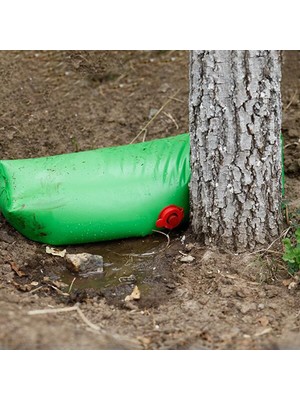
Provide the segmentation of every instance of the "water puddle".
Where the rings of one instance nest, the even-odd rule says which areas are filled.
[[[143,238],[139,238],[102,242],[67,248],[67,252],[72,253],[80,253],[84,252],[102,256],[104,263],[104,272],[100,274],[91,275],[87,277],[82,277],[65,269],[61,276],[61,280],[70,286],[74,289],[84,289],[88,288],[99,289],[103,289],[118,286],[122,284],[128,284],[133,283],[138,285],[142,285],[149,272],[156,268],[153,264],[153,260],[156,255],[165,248],[167,243],[166,239],[163,235],[157,234]]]

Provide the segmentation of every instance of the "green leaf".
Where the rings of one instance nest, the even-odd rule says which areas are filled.
[[[288,263],[288,269],[289,273],[293,274],[299,271],[300,269],[300,228],[298,228],[295,232],[296,243],[294,246],[289,238],[287,238],[283,239],[282,242],[284,246],[284,253],[282,257],[282,259]]]

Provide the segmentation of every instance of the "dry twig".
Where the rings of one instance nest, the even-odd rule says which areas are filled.
[[[69,294],[71,292],[73,285],[76,279],[76,277],[74,277],[69,287],[68,292]]]
[[[66,293],[61,290],[55,286],[51,284],[47,284],[47,285],[55,290],[60,294],[64,296],[69,296],[69,293]]]
[[[60,308],[48,309],[32,310],[28,311],[28,315],[40,315],[47,314],[65,312],[76,311],[78,306],[76,304],[75,306]]]
[[[29,291],[28,293],[32,293],[31,294],[43,288],[45,288],[45,286],[43,285],[39,286],[38,287],[34,289]]]
[[[175,125],[177,130],[178,128],[179,130],[179,127],[176,121],[173,116],[169,113],[163,112],[164,116],[165,114]]]
[[[163,235],[167,237],[167,243],[166,248],[168,248],[170,244],[170,239],[169,235],[162,231],[154,230],[152,230],[152,231]]]
[[[169,97],[169,99],[182,103],[186,103],[184,101],[174,97]]]
[[[293,95],[290,101],[286,107],[285,107],[284,111],[288,111],[287,110],[291,105],[298,94],[298,90],[296,90]]]
[[[87,326],[93,330],[97,331],[101,331],[101,328],[90,321],[85,316],[77,303],[73,306],[72,307],[68,307],[52,309],[48,309],[34,310],[28,311],[28,315],[37,315],[52,314],[64,312],[69,312],[76,311],[82,320]]]
[[[139,137],[146,129],[157,117],[163,110],[173,99],[174,98],[169,98],[155,114],[140,131],[136,136],[130,143],[131,144],[135,142]],[[173,95],[175,96],[179,93],[180,89]],[[146,135],[144,135],[143,142],[145,139]]]
[[[260,253],[275,252],[269,249],[274,245],[275,241],[276,242],[281,239],[281,238],[286,237],[287,234],[291,228],[292,227],[289,227],[281,233],[279,237],[274,240],[266,249],[262,249],[254,251],[255,252],[250,253],[251,255],[254,254]]]
[[[86,318],[82,311],[79,307],[78,304],[76,310],[79,315],[85,324],[89,326],[92,329],[96,331],[100,331],[101,329],[100,327],[94,324]]]
[[[286,147],[295,146],[299,146],[300,144],[300,142],[294,142],[290,143],[284,146],[284,149],[288,148]]]

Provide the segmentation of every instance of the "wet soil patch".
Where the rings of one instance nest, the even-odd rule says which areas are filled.
[[[33,257],[25,259],[20,268],[14,261],[8,259],[7,264],[15,274],[11,282],[19,291],[37,293],[41,296],[51,296],[56,297],[58,302],[69,304],[85,301],[90,298],[96,299],[103,298],[110,304],[131,309],[149,307],[156,307],[164,302],[176,286],[175,277],[171,269],[175,243],[180,241],[178,234],[172,235],[172,248],[170,248],[165,237],[157,234],[143,238],[129,239],[76,246],[66,246],[67,253],[76,254],[85,252],[90,254],[101,255],[104,260],[104,270],[102,274],[97,273],[86,276],[76,273],[70,272],[66,260],[56,256],[45,254],[45,245],[37,245],[36,252]],[[131,293],[136,285],[142,294],[139,302],[127,303],[123,300]],[[64,248],[57,248],[60,252]]]

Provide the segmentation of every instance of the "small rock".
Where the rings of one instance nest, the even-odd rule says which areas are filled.
[[[248,315],[245,315],[241,318],[243,322],[247,324],[251,324],[251,325],[253,324],[253,320],[252,316]]]
[[[66,254],[65,258],[68,263],[68,269],[73,272],[86,275],[103,273],[103,257],[99,255],[95,255],[87,253],[81,253],[77,254]]]
[[[220,282],[225,285],[233,285],[234,283],[234,282],[231,278],[224,276],[225,277],[221,276],[220,278]],[[240,294],[236,294],[240,297],[242,297],[238,295]]]
[[[256,309],[256,304],[254,303],[245,303],[247,304],[242,304],[239,308],[239,309],[242,314],[246,314],[250,311],[255,311]]]
[[[266,307],[265,306],[263,303],[259,303],[261,304],[258,304],[257,308],[259,309],[257,310],[262,310]]]
[[[246,296],[246,294],[241,290],[237,290],[236,293],[237,296],[241,298],[245,298]]]
[[[278,288],[274,287],[273,287],[270,285],[269,284],[267,288],[266,286],[266,296],[269,298],[273,298],[278,296],[279,295],[279,291]]]
[[[163,83],[158,90],[158,91],[162,93],[166,93],[170,88],[170,85],[167,83]]]
[[[202,295],[198,300],[198,301],[201,305],[205,305],[207,304],[209,300],[209,296],[205,295]]]
[[[185,250],[188,252],[192,250],[195,246],[195,244],[191,243],[187,243],[185,246]]]
[[[155,116],[155,115],[159,110],[155,108],[151,108],[149,112],[148,119],[149,117],[149,120]]]
[[[125,300],[124,307],[130,310],[134,311],[138,310],[138,306],[130,301],[126,301]]]
[[[176,284],[172,282],[168,282],[165,284],[167,288],[171,289],[175,289],[176,288]]]
[[[5,274],[11,273],[12,269],[11,270],[11,265],[7,263],[6,263],[2,265],[1,267],[1,271],[4,275]]]
[[[14,238],[4,231],[0,231],[0,241],[2,241],[10,244],[14,242],[15,240]]]
[[[124,117],[120,117],[118,120],[118,123],[122,125],[126,125],[126,119]]]
[[[209,250],[207,250],[204,254],[202,258],[202,262],[205,262],[212,259],[214,256],[214,252],[213,252]]]
[[[213,271],[206,271],[204,274],[205,278],[212,279],[214,279],[216,275],[215,274]]]
[[[273,310],[278,310],[278,305],[275,303],[269,303],[268,306],[270,308]]]
[[[8,140],[13,140],[14,138],[14,132],[8,132],[6,135]]]
[[[183,256],[179,258],[179,261],[186,263],[190,263],[195,260],[195,257],[194,257],[190,255],[185,255],[187,256]]]

